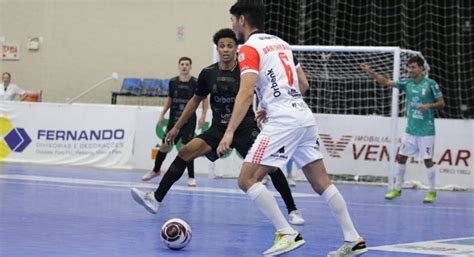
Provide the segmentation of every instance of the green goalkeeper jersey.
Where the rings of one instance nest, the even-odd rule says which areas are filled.
[[[406,92],[406,102],[408,125],[405,131],[410,135],[419,136],[435,136],[435,125],[434,123],[435,111],[432,109],[422,112],[416,109],[418,105],[434,103],[436,99],[442,97],[442,93],[439,88],[438,84],[433,80],[425,76],[419,83],[415,82],[412,78],[396,81],[396,87],[400,90]]]

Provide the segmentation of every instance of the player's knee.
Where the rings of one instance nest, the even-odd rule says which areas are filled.
[[[167,143],[163,143],[160,147],[159,151],[163,152],[167,152],[169,149],[169,145]]]
[[[192,148],[186,145],[180,149],[178,153],[179,157],[186,161],[188,161],[192,159],[193,158],[192,153]]]
[[[241,190],[245,192],[247,192],[247,191],[249,188],[248,183],[242,179],[240,177],[238,180],[238,185]]]
[[[250,177],[239,177],[238,181],[238,185],[241,190],[245,192],[247,192],[254,184],[258,182],[259,181],[255,181]]]
[[[408,157],[403,155],[397,155],[397,162],[400,164],[406,164]]]
[[[241,172],[238,179],[238,184],[239,188],[245,192],[254,184],[258,182],[259,181],[254,180],[250,174],[248,174],[245,172]]]
[[[434,166],[434,161],[433,163],[432,159],[425,159],[424,162],[426,168],[432,168],[430,167]]]

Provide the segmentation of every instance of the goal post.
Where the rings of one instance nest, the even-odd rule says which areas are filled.
[[[390,128],[387,133],[390,139],[389,151],[388,180],[389,187],[393,185],[396,166],[395,159],[397,151],[398,133],[398,118],[404,116],[406,112],[404,105],[404,94],[399,94],[398,87],[388,88],[380,85],[359,68],[360,64],[365,63],[371,66],[374,70],[392,80],[398,80],[407,76],[406,61],[416,55],[424,58],[420,52],[393,47],[353,46],[319,46],[291,45],[292,51],[300,63],[310,83],[310,89],[304,98],[315,115],[322,114],[336,115],[340,114],[349,115],[370,115],[390,117]],[[238,176],[239,167],[233,168],[226,167],[223,177],[231,177]],[[214,61],[219,60],[216,51],[213,56]],[[220,173],[216,170],[214,174]],[[214,169],[219,169],[217,165]]]

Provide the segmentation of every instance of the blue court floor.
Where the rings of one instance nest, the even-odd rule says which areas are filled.
[[[130,192],[131,186],[151,191],[155,189],[159,179],[150,183],[140,183],[142,172],[118,170],[106,170],[78,167],[45,166],[0,164],[0,256],[10,257],[19,256],[138,256],[249,257],[258,256],[272,244],[274,237],[273,227],[238,188],[234,179],[209,179],[205,177],[197,177],[198,188],[187,188],[185,176],[173,187],[165,199],[157,215],[151,215],[133,201]],[[354,185],[337,185],[345,198],[356,227],[366,240],[370,250],[365,256],[409,257],[414,256],[474,256],[474,192],[438,192],[438,200],[433,204],[422,204],[425,190],[404,190],[401,198],[389,202],[382,197],[387,192],[385,187]],[[292,188],[297,206],[301,209],[306,222],[303,226],[297,226],[307,243],[302,247],[284,256],[325,256],[331,250],[338,248],[342,242],[342,234],[323,199],[313,194],[308,184],[303,182]],[[166,248],[160,240],[159,232],[162,224],[170,218],[182,218],[191,225],[193,238],[190,244],[180,251],[173,251]],[[277,197],[280,206],[285,209],[282,199]]]

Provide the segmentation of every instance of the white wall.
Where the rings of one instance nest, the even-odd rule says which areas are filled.
[[[177,75],[177,59],[182,55],[190,56],[194,60],[193,73],[196,77],[200,70],[212,62],[212,36],[219,28],[230,27],[229,8],[236,1],[230,0],[0,0],[0,36],[6,37],[6,43],[20,43],[20,61],[0,61],[0,71],[11,71],[13,82],[28,90],[43,90],[43,100],[50,102],[65,102],[65,98],[74,96],[109,75],[115,70],[122,77],[169,77]],[[111,90],[120,88],[121,80],[107,84],[81,99],[80,102],[109,103]],[[44,40],[39,51],[28,51],[26,47],[27,37],[41,36]],[[184,27],[184,36],[182,40],[177,38],[177,30],[180,26]]]

